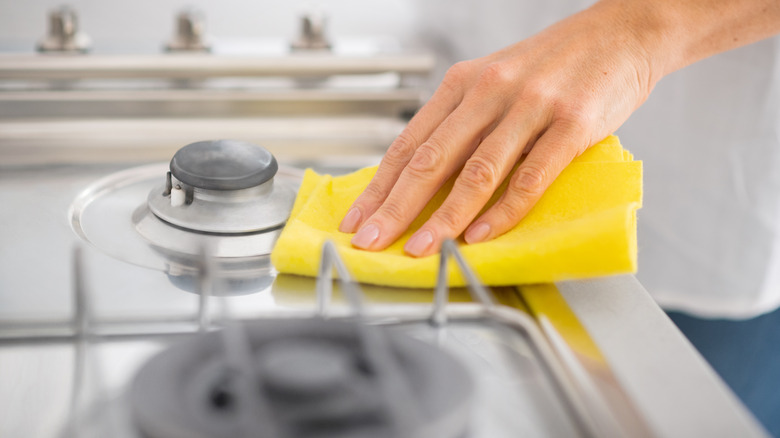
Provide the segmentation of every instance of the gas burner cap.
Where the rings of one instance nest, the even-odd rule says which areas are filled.
[[[172,175],[179,181],[192,187],[209,190],[237,190],[246,189],[260,185],[272,179],[278,170],[278,166],[276,160],[268,150],[251,143],[233,140],[213,140],[193,143],[182,148],[177,151],[171,161],[170,168]]]
[[[246,142],[231,140],[215,140],[198,142],[185,146],[176,153],[171,161],[165,184],[153,189],[148,196],[148,208],[159,218],[166,222],[191,231],[219,234],[237,234],[252,233],[277,228],[283,225],[289,216],[295,197],[295,191],[283,184],[275,184],[274,177],[278,169],[277,162],[271,153],[262,147]]]
[[[244,325],[245,333],[230,340],[230,334],[213,332],[179,343],[151,359],[137,374],[129,390],[129,399],[134,423],[142,435],[151,438],[211,438],[236,436],[306,438],[361,437],[384,438],[463,437],[468,427],[474,388],[469,372],[460,362],[440,349],[384,327],[359,325],[355,322],[315,319],[255,321]],[[374,349],[365,350],[369,338]],[[237,347],[236,342],[246,342],[246,348]],[[377,358],[376,348],[384,352]]]

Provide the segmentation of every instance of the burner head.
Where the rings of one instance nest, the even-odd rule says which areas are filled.
[[[233,339],[246,338],[246,351],[240,354],[224,333],[214,332],[181,343],[154,357],[140,370],[131,387],[129,395],[134,421],[142,435],[151,438],[208,438],[237,436],[303,438],[369,437],[374,438],[404,438],[421,437],[454,438],[463,436],[466,431],[474,388],[468,371],[454,358],[435,347],[383,327],[358,325],[354,322],[305,319],[296,320],[255,321],[245,326],[245,335]],[[385,353],[368,353],[366,340]],[[243,358],[245,364],[236,364],[237,358]]]
[[[196,188],[211,190],[240,190],[258,186],[271,180],[279,169],[276,160],[268,150],[248,142],[232,140],[212,140],[198,142],[187,145],[176,152],[170,163],[170,169],[173,177],[183,183]]]
[[[231,140],[215,140],[198,142],[185,146],[174,155],[165,183],[152,190],[148,197],[148,208],[156,217],[169,224],[194,232],[226,235],[249,234],[262,232],[279,228],[286,222],[295,199],[295,191],[283,183],[276,183],[274,179],[278,169],[277,162],[271,153],[262,147],[246,142]],[[167,238],[164,231],[144,234],[152,243],[161,242]]]

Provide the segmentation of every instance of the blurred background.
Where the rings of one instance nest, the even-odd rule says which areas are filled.
[[[115,2],[77,1],[64,5],[57,1],[14,2],[4,0],[0,5],[0,145],[5,165],[98,162],[144,162],[165,159],[183,145],[206,138],[237,138],[265,145],[283,162],[337,173],[376,163],[388,145],[431,92],[438,69],[435,56],[420,43],[420,11],[411,1],[383,2],[336,1],[318,4],[302,2],[191,2],[171,1]]]
[[[252,1],[232,0],[220,1],[144,0],[129,2],[91,0],[66,2],[78,11],[81,27],[92,37],[95,51],[155,52],[160,50],[163,44],[174,32],[174,17],[181,10],[188,7],[201,10],[207,18],[207,32],[219,38],[294,38],[298,31],[298,18],[303,13],[319,11],[328,13],[330,29],[339,36],[372,36],[383,35],[406,39],[418,26],[419,9],[415,7],[416,1],[406,0],[370,2],[355,0],[335,0],[324,2],[286,1]],[[46,32],[46,16],[48,11],[61,5],[62,1],[42,0],[19,1],[1,0],[0,5],[0,49],[28,51]]]

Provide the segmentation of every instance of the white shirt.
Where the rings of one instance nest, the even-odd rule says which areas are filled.
[[[745,318],[775,309],[780,303],[780,38],[777,37],[712,57],[670,75],[660,81],[648,100],[617,132],[624,146],[644,163],[644,207],[639,213],[639,280],[663,307],[711,317]],[[589,5],[590,1],[432,0],[423,3],[421,15],[422,37],[443,55],[443,64],[482,56],[534,34],[545,27]]]
[[[648,100],[618,132],[624,145],[644,161],[645,177],[644,207],[639,216],[639,279],[663,306],[706,316],[746,317],[772,310],[780,305],[780,105],[780,39],[774,38],[712,57],[663,78]]]

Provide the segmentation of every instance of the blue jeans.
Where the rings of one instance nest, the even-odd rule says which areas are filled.
[[[743,321],[701,319],[677,312],[667,312],[673,321],[748,408],[774,437],[780,438],[780,309],[776,311]]]

